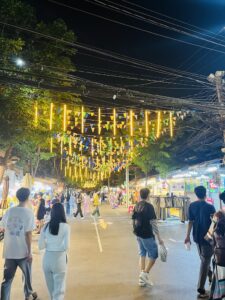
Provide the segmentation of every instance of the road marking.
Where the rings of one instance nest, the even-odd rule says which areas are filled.
[[[93,217],[94,221],[94,224],[96,232],[98,243],[100,253],[104,252],[103,251],[102,245],[99,233],[98,228],[95,217]]]

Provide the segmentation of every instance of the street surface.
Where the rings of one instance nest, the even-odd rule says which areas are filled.
[[[169,251],[167,263],[163,263],[158,260],[151,275],[151,279],[154,283],[154,287],[150,288],[140,288],[137,283],[139,274],[138,265],[138,252],[135,237],[132,233],[132,228],[130,217],[123,208],[113,210],[107,204],[100,207],[103,221],[96,220],[98,226],[95,226],[94,221],[91,217],[86,217],[84,220],[71,218],[70,222],[71,226],[71,243],[69,256],[68,269],[67,288],[65,300],[142,300],[146,299],[163,300],[196,300],[196,285],[198,274],[199,264],[199,260],[194,244],[190,252],[186,251],[184,247],[183,242],[185,236],[186,226],[176,221],[169,221],[160,223],[160,228],[161,234]],[[33,273],[33,285],[34,289],[39,295],[40,300],[45,300],[49,299],[47,290],[41,265],[41,255],[38,250],[37,245],[38,236],[34,235],[33,252],[34,252]],[[21,271],[17,271],[16,279],[14,279],[11,297],[12,300],[23,300]],[[0,262],[0,272],[3,272],[3,259]],[[2,242],[0,246],[2,250]]]

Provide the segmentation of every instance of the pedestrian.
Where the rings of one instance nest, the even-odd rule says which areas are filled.
[[[140,190],[140,202],[136,204],[133,213],[132,217],[133,223],[133,233],[137,236],[137,240],[139,248],[140,262],[140,266],[139,285],[142,287],[152,285],[152,282],[150,281],[149,274],[156,261],[158,257],[158,247],[156,242],[155,237],[156,236],[160,245],[164,245],[163,241],[160,236],[157,224],[156,214],[155,213],[154,208],[151,204],[147,202],[149,198],[149,193],[150,193],[149,189],[145,188]],[[148,256],[148,261],[146,264],[146,256]]]
[[[210,266],[213,253],[213,246],[207,241],[206,241],[205,237],[210,227],[211,223],[211,217],[213,217],[215,210],[214,206],[206,202],[206,188],[203,186],[199,186],[195,188],[195,194],[198,200],[191,203],[189,207],[189,221],[186,239],[185,240],[185,244],[191,244],[190,234],[193,228],[193,239],[197,246],[199,255],[201,262],[197,291],[199,295],[197,296],[200,298],[206,298],[210,295],[205,289],[205,284],[208,275],[210,283],[212,279],[212,272]]]
[[[25,300],[37,299],[37,293],[33,292],[31,280],[31,275],[32,253],[31,247],[32,243],[32,232],[35,228],[35,220],[33,212],[28,208],[30,191],[26,188],[21,188],[17,191],[16,196],[19,201],[18,206],[13,207],[8,210],[3,217],[1,221],[1,231],[4,231],[4,239],[3,256],[5,260],[4,271],[4,275],[3,281],[1,285],[1,300],[10,300],[11,285],[18,267],[20,268],[23,274],[24,278],[24,288]]]
[[[206,237],[208,241],[212,243],[214,247],[214,261],[213,278],[211,286],[210,299],[214,300],[220,300],[225,299],[225,210],[220,210],[214,214],[211,225]],[[225,190],[219,197],[221,201],[225,202]]]
[[[43,227],[44,223],[44,219],[46,212],[45,204],[45,200],[43,198],[43,193],[40,192],[37,196],[38,201],[37,214],[38,227],[37,234],[40,234],[41,228]]]
[[[71,192],[69,202],[70,207],[70,211],[69,215],[70,215],[74,212],[75,208],[75,197],[73,192]]]
[[[99,193],[94,193],[93,198],[93,205],[95,209],[94,210],[92,214],[92,216],[95,216],[97,214],[98,217],[100,217],[100,213],[99,208],[100,202]]]
[[[69,191],[67,191],[66,202],[66,213],[68,217],[70,214],[70,199],[71,195],[70,195]]]
[[[45,249],[45,253],[43,259],[43,268],[46,282],[50,296],[50,300],[63,300],[64,298],[66,283],[67,259],[67,252],[69,248],[70,234],[70,230],[69,226],[66,221],[65,211],[63,205],[60,203],[55,203],[52,208],[50,221],[43,227],[38,244],[40,250]]]
[[[84,218],[82,210],[82,201],[83,201],[82,197],[82,193],[81,192],[77,195],[76,199],[77,205],[77,210],[75,214],[74,212],[74,215],[75,219],[78,215],[79,213],[81,217],[81,219],[85,219]]]

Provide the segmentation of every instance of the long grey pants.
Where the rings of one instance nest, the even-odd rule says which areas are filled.
[[[10,295],[12,282],[16,272],[18,266],[20,268],[24,276],[24,290],[25,298],[28,298],[33,292],[31,282],[31,263],[25,258],[23,259],[7,259],[5,260],[4,271],[4,278],[1,287],[1,300],[10,300]]]
[[[211,257],[212,259],[213,251],[213,247],[209,244],[205,244],[203,245],[197,244],[197,246],[199,254],[201,261],[198,286],[198,291],[200,292],[204,292],[205,288],[205,285],[207,277],[210,271]]]

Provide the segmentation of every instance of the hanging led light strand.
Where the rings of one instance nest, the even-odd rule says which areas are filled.
[[[69,155],[72,156],[72,138],[70,135],[69,140]]]
[[[161,134],[161,113],[159,110],[157,113],[157,130],[156,137],[159,138]]]
[[[99,108],[98,111],[98,133],[100,136],[101,132],[101,108]]]
[[[52,130],[53,128],[53,108],[54,106],[52,102],[50,105],[50,116],[49,125],[49,129]]]
[[[149,111],[147,110],[145,110],[145,136],[148,137],[149,137]]]
[[[82,105],[81,110],[81,132],[83,135],[84,131],[84,108]]]
[[[38,105],[36,100],[35,105],[35,113],[34,124],[36,128],[38,125]]]
[[[130,110],[130,135],[132,138],[134,134],[133,121],[133,110]]]
[[[50,141],[50,153],[53,153],[53,138],[51,136]]]
[[[172,138],[174,136],[174,132],[173,119],[173,112],[170,112],[169,115],[170,123],[169,121],[170,127],[170,137]]]
[[[67,106],[68,105],[64,104],[63,109],[63,131],[65,132],[67,128]]]
[[[116,125],[117,127],[116,122],[116,110],[114,107],[113,112],[113,135],[116,136]]]

